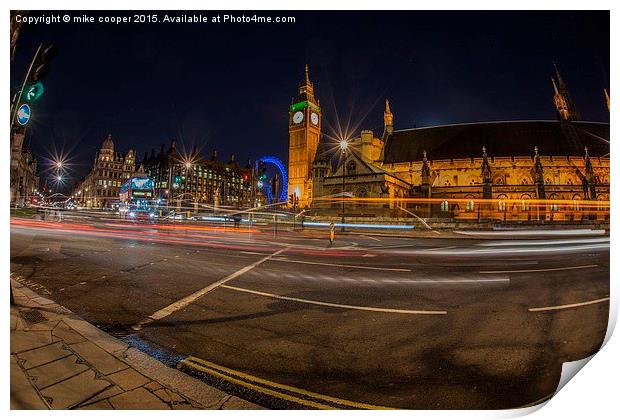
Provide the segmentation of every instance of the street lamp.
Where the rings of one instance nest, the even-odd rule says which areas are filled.
[[[342,201],[341,230],[343,233],[345,230],[345,198],[344,194],[345,190],[345,181],[346,159],[346,154],[348,150],[349,143],[346,139],[342,139],[339,143],[343,159],[342,174]]]

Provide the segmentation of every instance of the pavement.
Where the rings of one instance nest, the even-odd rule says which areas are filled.
[[[11,307],[11,323],[10,336],[11,360],[10,364],[11,386],[10,409],[84,409],[128,410],[137,409],[147,410],[224,409],[260,409],[261,407],[225,393],[167,366],[103,332],[60,305],[34,292],[16,281],[11,280],[15,302]]]
[[[221,391],[268,408],[331,408],[482,409],[515,408],[546,400],[556,391],[563,363],[596,354],[605,336],[609,312],[609,236],[603,231],[583,230],[480,232],[403,239],[373,234],[337,236],[331,247],[323,233],[281,231],[276,234],[216,229],[211,226],[179,226],[127,224],[115,221],[46,223],[11,219],[11,269],[22,284],[72,310],[84,320],[121,339],[122,343],[145,353],[174,370],[180,370]]]

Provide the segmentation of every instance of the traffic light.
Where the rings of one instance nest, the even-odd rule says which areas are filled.
[[[265,164],[263,161],[259,161],[258,164],[258,172],[257,170],[258,179],[259,181],[263,181],[264,182],[267,178]]]
[[[25,84],[23,90],[22,98],[24,101],[32,103],[41,97],[44,92],[44,87],[41,81],[48,75],[50,68],[50,63],[56,55],[58,50],[54,44],[48,44],[40,48],[32,63],[32,69],[28,79]]]
[[[41,80],[48,74],[50,67],[50,63],[56,55],[58,50],[54,44],[49,44],[41,49],[35,61],[33,68],[34,70],[31,77],[31,81],[35,83]]]

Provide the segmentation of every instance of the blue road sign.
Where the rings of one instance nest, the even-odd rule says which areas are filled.
[[[17,112],[17,116],[16,118],[18,123],[23,126],[27,124],[29,122],[31,115],[31,109],[29,105],[27,104],[22,104],[19,108]]]

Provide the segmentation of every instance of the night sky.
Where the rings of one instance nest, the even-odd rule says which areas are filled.
[[[382,132],[384,98],[390,98],[396,129],[463,122],[524,119],[556,119],[552,101],[553,60],[557,63],[584,120],[609,122],[602,89],[609,88],[610,47],[609,12],[274,12],[262,14],[297,17],[295,24],[56,24],[23,26],[11,70],[11,88],[18,86],[39,42],[54,42],[60,50],[45,81],[46,94],[33,106],[33,120],[26,139],[37,156],[48,157],[55,150],[70,151],[74,179],[86,174],[104,137],[111,132],[117,150],[137,149],[139,157],[173,138],[188,151],[196,144],[206,157],[216,148],[224,160],[234,153],[240,161],[274,154],[286,162],[288,142],[287,111],[308,62],[317,97],[322,103],[324,131],[333,132],[337,120],[343,125]],[[125,12],[105,12],[109,15],[132,14]],[[227,12],[201,12],[208,16]]]

